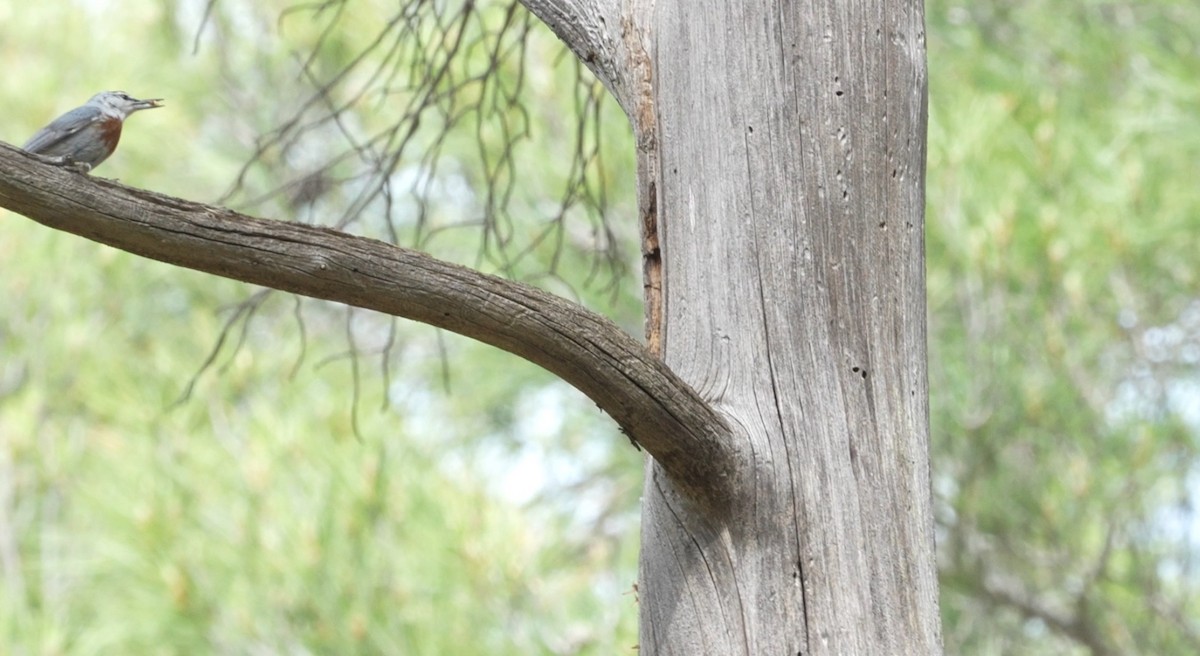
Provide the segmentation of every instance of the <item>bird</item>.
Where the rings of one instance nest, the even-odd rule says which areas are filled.
[[[163,98],[140,100],[132,97],[123,91],[104,91],[94,95],[83,105],[67,112],[40,130],[24,144],[23,149],[28,152],[54,158],[60,163],[76,167],[83,172],[89,172],[109,157],[115,150],[119,141],[124,120],[139,110],[163,107]]]

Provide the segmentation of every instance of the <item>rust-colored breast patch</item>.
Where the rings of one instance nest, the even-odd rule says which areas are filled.
[[[111,117],[103,117],[96,121],[97,135],[106,145],[110,153],[117,147],[121,134],[123,121],[119,119]]]

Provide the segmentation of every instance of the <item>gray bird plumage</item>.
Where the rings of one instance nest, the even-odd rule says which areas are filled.
[[[56,119],[33,135],[22,148],[26,151],[52,157],[62,157],[64,162],[81,165],[88,170],[98,165],[110,156],[118,144],[123,122],[129,115],[137,111],[161,106],[161,99],[138,100],[121,91],[107,91],[96,94],[85,105],[71,110]]]

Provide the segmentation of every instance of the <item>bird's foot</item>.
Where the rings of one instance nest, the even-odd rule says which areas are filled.
[[[81,174],[88,174],[93,167],[86,162],[77,161],[69,155],[49,156],[33,153],[34,156],[43,161],[50,164],[63,167]]]
[[[92,168],[91,164],[84,162],[77,161],[69,155],[65,155],[58,158],[61,160],[60,165],[71,170],[81,174],[88,174]]]

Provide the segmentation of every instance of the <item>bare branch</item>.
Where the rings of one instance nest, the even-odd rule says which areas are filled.
[[[237,353],[246,340],[249,323],[271,291],[267,289],[256,293],[236,305],[221,331],[216,342],[210,350],[209,354],[189,380],[180,396],[176,401],[176,405],[181,404],[189,400],[201,376],[213,366],[224,348],[227,339],[234,328],[240,326],[241,330],[237,341],[233,348],[233,354]],[[301,330],[302,343],[304,336]]]
[[[619,3],[615,0],[519,0],[527,9],[545,23],[608,88],[621,100],[628,75],[622,68],[618,48],[620,41]]]
[[[737,453],[724,420],[661,361],[605,317],[539,289],[432,258],[419,252],[317,226],[256,218],[75,173],[47,164],[20,150],[4,144],[0,148],[0,205],[49,227],[69,232],[145,257],[267,287],[369,309],[438,326],[507,350],[552,371],[593,400],[660,463],[673,479],[695,501],[714,507],[725,505],[734,486]]]

